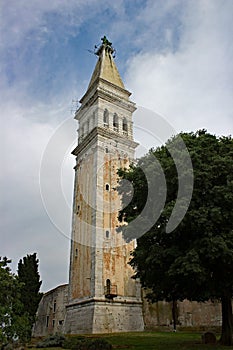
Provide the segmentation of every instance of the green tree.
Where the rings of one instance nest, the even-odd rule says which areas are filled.
[[[11,261],[5,257],[0,259],[0,343],[9,342],[15,339],[19,339],[22,341],[26,341],[28,338],[28,334],[30,330],[30,326],[29,321],[27,317],[23,312],[23,306],[20,300],[20,289],[21,285],[16,277],[11,271],[9,265]]]
[[[123,227],[123,232],[126,239],[138,238],[137,247],[133,253],[130,264],[134,267],[136,272],[135,277],[139,277],[143,286],[152,289],[148,297],[152,301],[164,299],[170,301],[189,299],[200,301],[220,299],[222,306],[222,325],[221,344],[232,345],[232,332],[233,328],[232,313],[233,279],[233,139],[229,137],[217,137],[202,130],[195,133],[183,133],[169,140],[166,145],[151,151],[135,165],[119,171],[121,179],[118,191],[122,196],[123,202],[129,203],[132,196],[132,188],[123,186],[123,180],[128,180],[133,184],[134,192],[131,202],[120,214],[119,218],[129,224]],[[191,182],[184,179],[189,177],[185,171],[185,163],[184,150],[181,146],[180,135],[188,150],[193,164],[194,180],[194,185],[192,197],[187,213],[178,226],[171,230],[166,229],[171,215],[179,216],[179,210],[172,214],[175,205],[181,208],[186,204],[185,195],[176,203],[180,177],[184,177],[183,186],[188,188]],[[147,224],[158,210],[160,210],[158,221],[153,221],[146,234],[137,238],[137,227],[141,230],[139,223],[143,225]],[[155,185],[160,175],[158,160],[166,179],[166,189]],[[163,208],[159,208],[159,203],[165,194],[166,199]],[[150,195],[151,189],[153,189],[157,199],[153,201]],[[183,166],[183,172],[178,175],[177,164]],[[143,213],[143,208],[147,205],[149,200],[149,210]],[[153,166],[153,156],[157,160]],[[137,220],[137,226],[132,224]]]
[[[36,257],[36,253],[28,255],[19,261],[18,266],[18,279],[21,285],[20,292],[20,300],[23,306],[23,310],[24,314],[28,314],[28,317],[32,328],[34,321],[35,323],[35,318],[38,305],[43,294],[39,292],[42,281],[40,281],[40,277],[38,269],[39,260]]]

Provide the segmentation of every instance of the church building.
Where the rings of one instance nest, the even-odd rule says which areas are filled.
[[[41,300],[33,333],[34,337],[59,332],[67,334],[123,332],[144,331],[144,321],[149,328],[164,325],[169,326],[171,321],[171,308],[168,303],[161,303],[153,308],[146,301],[142,302],[142,293],[139,281],[131,278],[134,272],[128,263],[130,259],[130,253],[135,247],[136,241],[126,243],[119,229],[121,224],[118,220],[118,213],[121,208],[121,201],[116,189],[118,177],[117,172],[118,168],[127,168],[134,159],[134,152],[138,144],[133,140],[133,113],[136,109],[135,103],[130,100],[131,93],[125,88],[116,66],[113,56],[114,50],[111,43],[104,37],[101,45],[96,52],[98,59],[88,87],[86,92],[80,101],[80,106],[75,114],[75,118],[79,123],[77,147],[71,152],[76,156],[71,243],[69,279],[69,283],[58,287],[46,293]],[[191,322],[193,311],[189,312],[189,320],[185,319],[185,310],[192,308],[182,306],[183,324],[189,322],[190,326],[202,321]],[[215,309],[209,315],[218,315],[218,305],[214,305]],[[219,321],[216,317],[212,320],[215,325],[219,325]],[[209,319],[203,322],[211,323]]]

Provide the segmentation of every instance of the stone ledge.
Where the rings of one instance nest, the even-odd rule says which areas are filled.
[[[138,305],[142,305],[142,301],[132,300],[107,300],[104,298],[92,298],[83,300],[75,301],[66,305],[66,308],[72,307],[77,305],[81,305],[89,303],[104,303],[113,305],[115,304],[119,304]]]

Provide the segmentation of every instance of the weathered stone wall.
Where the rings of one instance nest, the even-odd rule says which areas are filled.
[[[191,302],[185,299],[185,301],[177,303],[178,310],[178,323],[177,327],[208,328],[221,326],[221,307],[220,303],[216,302],[207,302],[203,303],[195,302]],[[172,303],[170,303],[163,301],[151,304],[145,298],[145,292],[143,292],[144,296],[143,301],[143,315],[146,329],[155,329],[159,327],[173,328],[172,311]]]
[[[66,314],[66,310],[65,306],[68,301],[68,285],[64,284],[44,294],[39,304],[36,320],[35,324],[33,328],[33,337],[41,336],[45,336],[49,334],[54,334],[58,332],[63,332],[64,323]]]
[[[91,300],[85,303],[77,303],[69,306],[67,310],[67,315],[65,333],[70,334],[95,333],[106,333],[138,331],[144,331],[144,326],[141,303],[139,302],[130,302],[129,300],[123,301],[108,301],[105,299],[99,300]]]
[[[103,333],[139,331],[144,330],[143,321],[147,330],[155,330],[161,328],[173,330],[172,311],[172,304],[164,301],[152,304],[148,303],[145,298],[145,292],[143,292],[143,308],[141,307],[140,286],[137,280],[137,291],[136,298],[124,297],[119,296],[112,301],[105,298],[89,298],[68,303],[68,285],[59,286],[45,294],[40,302],[37,314],[37,320],[34,327],[33,336],[44,336],[58,332],[69,334],[94,333]],[[209,302],[203,303],[185,301],[178,303],[178,327],[203,328],[221,327],[221,304]]]

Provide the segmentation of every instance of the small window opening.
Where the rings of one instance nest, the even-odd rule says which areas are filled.
[[[76,247],[75,252],[75,257],[79,256],[78,255],[78,249]]]
[[[105,149],[106,154],[107,153],[109,153],[109,151],[107,147]]]
[[[55,325],[55,320],[53,318],[52,323],[52,327],[56,326]]]
[[[107,126],[105,127],[109,126],[109,113],[107,109],[105,109],[104,112],[103,116],[103,120],[104,126]]]
[[[77,214],[78,214],[80,210],[80,206],[78,204],[77,209]]]
[[[56,312],[56,301],[55,299],[53,306],[53,312]]]
[[[116,131],[118,131],[119,124],[118,123],[118,117],[116,113],[114,113],[113,118],[113,129]]]
[[[109,192],[110,188],[109,183],[108,185],[107,183],[105,187],[107,192],[108,190]]]
[[[109,231],[107,229],[106,234],[106,238],[109,238]]]
[[[59,325],[63,325],[64,321],[65,320],[60,320],[58,321]]]
[[[110,294],[111,284],[111,283],[110,279],[108,279],[106,280],[107,294]]]
[[[49,325],[49,316],[46,316],[46,327],[50,326]]]
[[[104,288],[105,293],[105,297],[109,299],[113,299],[113,298],[117,297],[117,287],[116,285],[112,285],[110,279],[107,279],[106,282],[106,286]]]
[[[124,132],[128,132],[128,127],[127,120],[124,116],[123,121],[123,123],[122,128]]]

